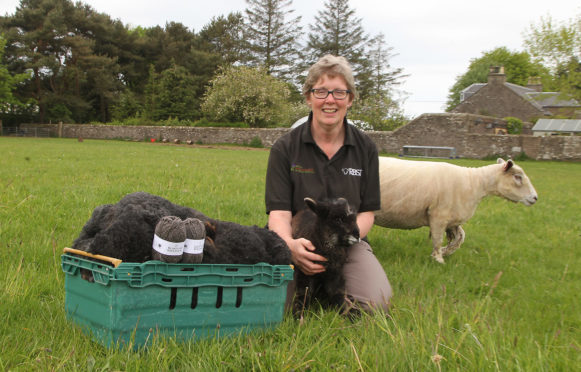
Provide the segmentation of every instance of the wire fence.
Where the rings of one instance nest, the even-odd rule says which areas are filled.
[[[2,127],[0,133],[2,136],[6,136],[29,137],[51,137],[52,133],[49,128],[37,127],[26,127],[22,128],[16,127]]]

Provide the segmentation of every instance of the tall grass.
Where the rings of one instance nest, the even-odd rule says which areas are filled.
[[[464,226],[467,241],[443,266],[433,261],[427,228],[409,231],[374,228],[369,238],[392,283],[395,293],[391,313],[366,315],[354,322],[315,307],[301,324],[287,316],[276,330],[223,339],[180,343],[173,339],[159,339],[146,351],[105,349],[92,341],[64,316],[64,275],[59,267],[62,248],[71,244],[96,206],[115,202],[129,192],[146,191],[195,208],[212,217],[249,225],[264,225],[264,182],[268,150],[204,148],[145,143],[85,140],[0,138],[0,351],[0,370],[316,370],[464,370],[569,371],[581,369],[581,315],[578,296],[581,291],[581,231],[580,216],[581,163],[520,162],[539,192],[539,202],[530,208],[491,197],[482,202],[473,218]],[[454,160],[463,166],[483,166],[491,161]]]

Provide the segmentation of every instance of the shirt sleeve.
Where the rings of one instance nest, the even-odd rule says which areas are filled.
[[[368,153],[367,166],[367,171],[365,175],[365,180],[362,188],[361,189],[361,204],[358,212],[363,212],[379,210],[381,207],[380,193],[379,170],[378,152],[374,143],[371,143]]]
[[[265,191],[265,197],[266,213],[268,214],[273,210],[292,210],[292,183],[290,175],[290,162],[283,148],[275,143],[270,152],[267,169]]]

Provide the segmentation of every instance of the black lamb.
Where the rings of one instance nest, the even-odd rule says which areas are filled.
[[[202,263],[249,264],[264,262],[275,265],[282,264],[290,264],[291,260],[290,252],[285,242],[277,235],[265,229],[254,226],[245,226],[230,222],[215,220],[192,208],[177,205],[161,197],[143,192],[136,192],[125,196],[117,203],[96,207],[91,217],[84,226],[79,236],[73,243],[72,248],[120,259],[124,261],[141,263],[150,260],[156,225],[163,216],[176,216],[184,220],[188,218],[197,218],[206,224],[206,238],[204,246],[204,257]]]
[[[357,215],[352,209],[346,199],[342,198],[330,199],[317,202],[310,198],[304,198],[307,208],[297,213],[292,220],[292,230],[293,238],[305,238],[311,241],[316,248],[314,252],[325,257],[327,261],[320,263],[326,266],[326,270],[322,273],[310,276],[303,273],[299,270],[296,271],[296,298],[294,306],[295,314],[303,308],[308,307],[313,299],[318,299],[321,303],[342,308],[345,304],[345,283],[342,271],[343,267],[347,260],[347,248],[359,241],[359,230],[357,224]]]

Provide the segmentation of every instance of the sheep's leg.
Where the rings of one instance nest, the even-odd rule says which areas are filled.
[[[445,227],[443,226],[434,225],[430,224],[430,233],[433,247],[433,251],[431,255],[436,261],[443,264],[444,263],[443,254],[445,250],[445,247],[441,247],[441,243],[444,235]]]
[[[465,237],[465,233],[461,226],[457,226],[446,230],[447,236],[449,240],[448,244],[445,248],[443,253],[445,257],[446,256],[450,255],[456,251],[461,245],[464,241]]]

